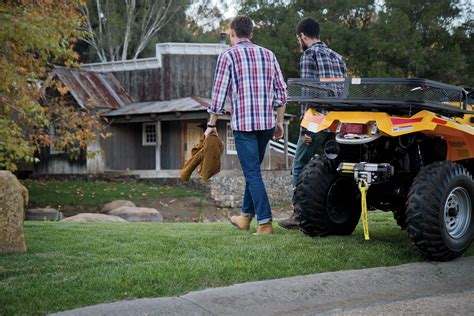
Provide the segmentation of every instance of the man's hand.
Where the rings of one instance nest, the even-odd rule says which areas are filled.
[[[284,115],[286,107],[285,105],[277,107],[276,111],[277,113],[276,121],[276,125],[273,139],[276,141],[280,139],[284,136],[284,129],[283,125],[284,119]]]
[[[304,143],[304,144],[309,145],[312,141],[312,137],[306,134],[303,134],[302,139]]]
[[[206,138],[212,133],[216,133],[214,134],[218,135],[216,125],[218,118],[219,117],[215,114],[211,113],[210,116],[209,120],[207,124],[207,128],[204,133],[205,138]],[[210,126],[215,126],[213,127],[208,127]]]
[[[217,130],[215,127],[211,128],[212,127],[207,127],[207,128],[204,134],[205,138],[207,138],[210,134],[215,133],[217,135],[218,135]]]
[[[280,139],[284,136],[284,130],[283,123],[277,123],[276,125],[273,139],[276,141]]]

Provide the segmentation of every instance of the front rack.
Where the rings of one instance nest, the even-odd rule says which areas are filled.
[[[463,88],[426,79],[372,78],[353,78],[348,77],[342,78],[288,79],[288,101],[307,103],[312,107],[331,110],[388,111],[411,115],[421,110],[427,110],[448,116],[457,116],[467,114],[474,114],[472,110],[468,109],[467,98],[468,93]]]

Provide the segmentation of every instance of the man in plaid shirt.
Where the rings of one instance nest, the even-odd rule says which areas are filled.
[[[210,119],[205,132],[206,137],[211,133],[217,133],[216,126],[218,115],[223,114],[226,97],[230,98],[232,106],[231,124],[233,131],[237,153],[246,181],[242,210],[240,215],[231,217],[232,224],[242,230],[248,230],[251,221],[256,215],[258,223],[256,235],[273,234],[272,221],[272,215],[269,201],[261,175],[260,165],[263,160],[266,147],[271,138],[280,139],[283,135],[283,120],[287,97],[285,83],[275,55],[268,49],[255,45],[251,42],[253,27],[253,22],[248,16],[237,16],[231,23],[231,38],[232,47],[220,54],[216,66],[211,105],[208,109]],[[274,109],[278,113],[275,120]]]
[[[300,59],[300,74],[301,78],[338,78],[346,76],[346,65],[341,55],[328,48],[327,45],[320,41],[320,25],[314,18],[305,18],[298,24],[296,32],[297,40],[303,52]],[[304,167],[316,153],[322,155],[323,145],[328,137],[328,133],[322,132],[316,133],[312,133],[301,127],[301,134],[298,140],[295,155],[292,171],[292,183],[293,189],[295,188],[299,177]],[[279,222],[279,225],[288,229],[298,228],[299,224],[294,213],[287,219]],[[336,97],[341,95],[343,91],[343,84],[334,83],[329,86],[335,92],[324,97]],[[307,108],[307,104],[301,104],[301,119]]]

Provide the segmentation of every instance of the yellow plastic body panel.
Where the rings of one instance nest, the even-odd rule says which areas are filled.
[[[378,130],[382,135],[395,137],[408,134],[420,132],[429,136],[438,136],[443,138],[447,141],[448,149],[447,160],[458,160],[474,158],[474,127],[470,120],[471,115],[466,115],[462,118],[448,118],[437,115],[429,111],[423,110],[410,117],[402,117],[392,116],[383,112],[342,112],[336,111],[330,112],[326,115],[321,114],[314,109],[310,108],[306,112],[300,125],[311,131],[316,133],[330,128],[334,133],[338,123],[344,123],[367,124],[372,122],[376,123]]]

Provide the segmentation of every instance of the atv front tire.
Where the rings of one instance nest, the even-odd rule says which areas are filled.
[[[425,257],[431,260],[444,261],[453,259],[461,255],[471,244],[474,234],[474,216],[473,212],[474,192],[474,181],[468,171],[462,166],[450,161],[443,161],[431,164],[422,169],[415,179],[409,193],[408,198],[406,215],[407,229],[410,238],[419,252]]]
[[[360,195],[352,177],[342,177],[337,173],[335,162],[324,157],[316,157],[309,162],[303,170],[297,183],[294,195],[294,207],[296,218],[300,223],[300,228],[306,235],[313,236],[340,235],[351,235],[358,223],[361,214],[360,205]]]

